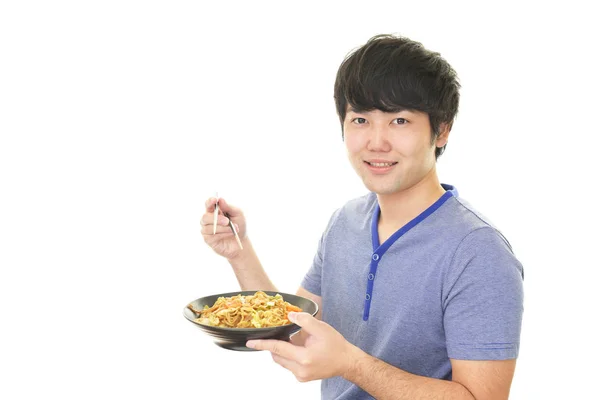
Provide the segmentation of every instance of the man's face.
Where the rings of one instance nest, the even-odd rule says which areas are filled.
[[[428,115],[422,112],[414,111],[402,111],[395,113],[387,113],[377,110],[366,112],[356,112],[349,106],[344,123],[344,136],[349,158],[352,165],[369,190],[382,195],[395,193],[411,187],[423,179],[432,169],[435,165],[435,145],[444,145],[447,138],[445,131],[432,145],[431,140],[431,129]]]

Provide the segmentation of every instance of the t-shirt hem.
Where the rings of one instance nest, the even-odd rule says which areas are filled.
[[[519,343],[491,343],[493,344],[473,345],[464,345],[447,347],[448,356],[450,359],[471,360],[500,360],[515,359],[518,357],[519,349]]]
[[[301,286],[309,292],[318,296],[321,296],[321,290],[320,285],[309,279],[305,277],[302,282]]]

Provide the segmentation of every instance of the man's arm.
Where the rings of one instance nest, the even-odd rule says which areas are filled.
[[[451,360],[453,371],[453,381],[448,381],[415,375],[402,370],[369,355],[349,342],[331,326],[314,318],[308,313],[290,313],[289,318],[302,328],[303,333],[309,336],[310,340],[304,342],[302,346],[277,340],[253,340],[246,343],[248,347],[271,352],[275,361],[290,371],[302,382],[340,376],[352,382],[379,400],[392,399],[451,399],[488,400],[507,399],[515,367],[516,360],[494,361],[479,361]]]
[[[483,361],[459,360],[451,359],[452,369],[452,377],[453,381],[458,382],[467,387],[476,399],[508,399],[511,385],[516,365],[516,359],[512,359],[493,361]]]
[[[517,360],[487,361],[451,360],[453,381],[448,381],[415,375],[402,370],[371,356],[356,348],[350,367],[343,377],[352,382],[379,400],[392,399],[398,400],[405,399],[458,399],[493,400],[508,399],[509,392]]]
[[[244,248],[236,257],[228,260],[233,270],[242,291],[251,290],[258,290],[277,291],[276,287],[271,281],[261,264],[257,255],[248,237],[247,236],[242,239],[242,243]]]

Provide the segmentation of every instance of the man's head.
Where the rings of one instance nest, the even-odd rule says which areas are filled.
[[[438,53],[427,50],[422,44],[404,37],[389,35],[377,35],[370,39],[367,43],[350,54],[344,61],[338,70],[334,90],[334,96],[338,115],[342,124],[342,129],[348,106],[361,111],[379,110],[389,112],[405,109],[419,111],[428,114],[432,132],[432,144],[439,132],[440,125],[445,122],[450,130],[458,112],[460,84],[456,73],[447,61]],[[445,146],[436,150],[436,159],[443,153]]]
[[[388,35],[378,35],[350,54],[340,66],[335,83],[334,96],[344,138],[354,167],[368,185],[374,171],[377,179],[386,174],[390,176],[383,192],[396,191],[413,183],[419,179],[419,175],[432,169],[436,159],[445,149],[448,135],[458,110],[460,85],[455,71],[439,54],[425,49],[422,44],[403,37]],[[383,160],[395,163],[389,175],[385,169],[371,170],[368,160]]]

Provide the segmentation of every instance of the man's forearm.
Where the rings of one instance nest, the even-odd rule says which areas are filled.
[[[393,400],[412,399],[457,399],[474,400],[473,395],[460,383],[425,377],[412,374],[395,367],[367,354],[356,346],[350,363],[352,367],[342,376],[360,387],[379,400],[395,399]]]
[[[248,237],[245,237],[242,241],[244,249],[239,256],[232,260],[228,260],[232,267],[240,286],[241,290],[262,290],[277,291],[276,287],[270,280],[263,268],[258,258]]]

